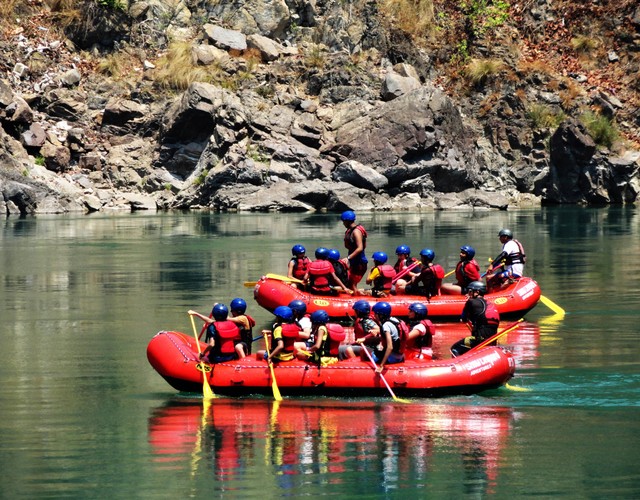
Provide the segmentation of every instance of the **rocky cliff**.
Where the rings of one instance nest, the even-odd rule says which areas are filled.
[[[13,214],[116,210],[208,208],[219,210],[403,210],[475,208],[503,209],[525,205],[637,203],[640,190],[640,8],[635,1],[467,0],[235,0],[7,0],[0,9],[0,213]]]

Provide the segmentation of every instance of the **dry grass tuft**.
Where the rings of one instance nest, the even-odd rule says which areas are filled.
[[[380,11],[386,16],[391,19],[394,25],[415,38],[429,36],[435,32],[435,13],[433,0],[383,0],[380,5]]]
[[[474,85],[483,85],[492,77],[498,74],[506,65],[501,61],[496,59],[472,59],[466,66],[464,70],[464,74],[468,80]]]
[[[211,71],[211,67],[204,67],[195,65],[192,55],[192,48],[190,43],[186,42],[174,42],[169,47],[166,54],[162,58],[157,61],[154,77],[155,82],[162,88],[180,91],[187,89],[189,85],[195,82],[203,82],[210,83],[215,78]]]

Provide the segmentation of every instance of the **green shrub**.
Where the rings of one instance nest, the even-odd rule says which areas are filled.
[[[561,111],[555,111],[548,106],[540,104],[533,104],[527,108],[526,115],[532,122],[534,128],[539,129],[556,129],[567,116]]]
[[[619,139],[620,135],[618,130],[613,121],[602,115],[591,112],[586,112],[581,118],[582,121],[596,144],[607,148],[611,148],[615,142]]]

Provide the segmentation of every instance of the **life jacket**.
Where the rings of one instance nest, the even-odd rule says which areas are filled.
[[[243,326],[238,326],[240,333],[240,338],[246,345],[247,350],[247,354],[251,354],[251,349],[253,341],[253,328],[256,324],[256,322],[250,315],[246,314],[244,316],[246,317],[249,325],[249,327],[247,328]]]
[[[281,325],[282,336],[284,344],[283,351],[291,353],[294,351],[294,344],[299,338],[299,327],[294,323],[285,323]]]
[[[391,290],[393,285],[392,281],[396,274],[395,268],[388,264],[378,265],[379,275],[374,279],[373,286],[373,290],[383,290],[387,291]]]
[[[317,260],[310,263],[308,270],[310,278],[311,287],[319,291],[331,291],[329,277],[333,269],[331,263],[326,260]]]
[[[365,229],[362,225],[356,225],[356,226],[347,228],[345,232],[344,241],[345,248],[351,253],[356,249],[356,245],[355,240],[353,237],[353,233],[355,229],[359,229],[361,231],[362,235],[363,250],[356,262],[361,263],[368,263],[364,251],[366,249],[366,245],[367,233]]]
[[[457,282],[460,286],[465,287],[473,281],[476,281],[480,279],[479,266],[475,260],[476,259],[472,259],[468,261],[459,261],[456,267],[455,272]]]
[[[509,256],[510,264],[519,263],[526,264],[526,255],[522,245],[518,240],[514,239],[511,241],[513,241],[517,244],[519,249],[519,253],[515,254],[512,254]]]
[[[498,311],[494,303],[485,300],[485,307],[484,314],[485,320],[487,325],[494,326],[498,326],[500,322],[500,316]]]
[[[308,269],[311,262],[309,258],[305,256],[301,260],[294,256],[291,260],[294,264],[292,272],[293,276],[297,279],[303,279]]]
[[[437,264],[433,264],[432,266],[427,266],[423,267],[420,275],[417,281],[424,283],[425,290],[427,297],[430,297],[440,295],[440,290],[443,279],[445,275],[445,272],[441,265]]]
[[[365,318],[357,318],[354,324],[354,338],[356,339],[361,338],[369,334],[369,331],[365,331],[363,323],[366,322],[373,322],[375,325],[375,321],[370,317]]]
[[[409,332],[419,324],[421,324],[425,327],[426,331],[425,335],[419,337],[410,341],[408,339],[406,346],[408,348],[419,349],[423,347],[431,347],[433,338],[436,332],[435,327],[432,322],[428,319],[423,319],[409,327]]]
[[[394,317],[390,317],[388,321],[392,323],[396,328],[398,334],[391,334],[392,342],[392,351],[397,354],[403,354],[406,346],[407,337],[410,330],[408,326],[404,321]],[[383,334],[383,340],[385,337]]]
[[[336,276],[346,285],[348,278],[348,270],[345,264],[339,260],[332,260],[329,262],[333,265]]]
[[[236,324],[228,320],[223,321],[215,321],[213,324],[216,334],[215,341],[216,339],[216,345],[219,345],[218,353],[222,354],[231,354],[235,352],[235,344],[237,340],[240,340],[240,331]]]
[[[326,340],[324,340],[320,350],[323,356],[338,356],[339,352],[339,347],[342,341],[344,341],[346,337],[346,333],[342,325],[335,323],[327,323],[326,326],[328,335]]]
[[[398,273],[402,272],[402,271],[411,266],[417,262],[417,259],[416,259],[412,257],[408,257],[408,258],[403,260],[403,261],[398,260],[394,266],[394,270]]]

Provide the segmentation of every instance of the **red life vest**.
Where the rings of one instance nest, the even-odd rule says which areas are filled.
[[[425,334],[417,338],[411,340],[407,339],[406,347],[411,349],[415,349],[419,350],[423,347],[431,347],[432,345],[433,336],[435,335],[435,327],[432,322],[428,319],[422,319],[417,323],[409,327],[409,333],[416,325],[421,324],[425,326],[426,332]]]
[[[417,262],[417,259],[413,258],[414,257],[410,257],[401,261],[399,259],[394,266],[394,270],[398,273],[402,272],[405,269],[409,267]]]
[[[294,256],[291,260],[294,264],[292,272],[293,276],[297,279],[303,279],[308,269],[311,262],[309,258],[305,256],[301,260]]]
[[[329,277],[333,271],[333,267],[329,261],[325,260],[317,260],[310,263],[308,270],[310,276],[310,280],[312,288],[322,291],[330,291],[330,284]]]
[[[284,344],[283,350],[286,352],[294,352],[294,343],[298,340],[300,331],[298,326],[293,323],[286,323],[281,325],[282,336]]]
[[[346,339],[346,333],[342,325],[334,323],[327,323],[326,326],[328,334],[328,339],[324,341],[321,350],[323,356],[338,356],[340,343]]]
[[[356,245],[355,240],[353,236],[354,229],[359,229],[362,234],[363,252],[364,254],[364,249],[366,249],[366,245],[367,233],[365,229],[362,225],[358,225],[349,228],[345,231],[344,242],[345,248],[351,253],[356,249]]]
[[[213,323],[217,334],[217,339],[219,342],[219,352],[222,354],[232,354],[235,350],[235,342],[240,339],[240,331],[236,324],[228,320],[223,321],[217,321]]]
[[[487,325],[495,326],[499,325],[500,321],[500,316],[498,311],[494,303],[485,300],[485,309],[484,314]]]
[[[473,259],[469,261],[461,261],[457,264],[455,272],[457,282],[459,286],[465,287],[473,281],[476,281],[480,279],[479,266],[475,260]]]
[[[406,346],[407,337],[410,331],[408,325],[404,321],[394,317],[392,317],[387,320],[395,326],[397,331],[397,335],[391,335],[392,341],[392,351],[397,354],[403,354]],[[386,349],[385,340],[386,336],[382,334],[382,343]]]
[[[392,281],[396,274],[395,270],[392,266],[387,264],[377,266],[380,275],[374,279],[373,288],[376,290],[391,290],[393,285]]]

